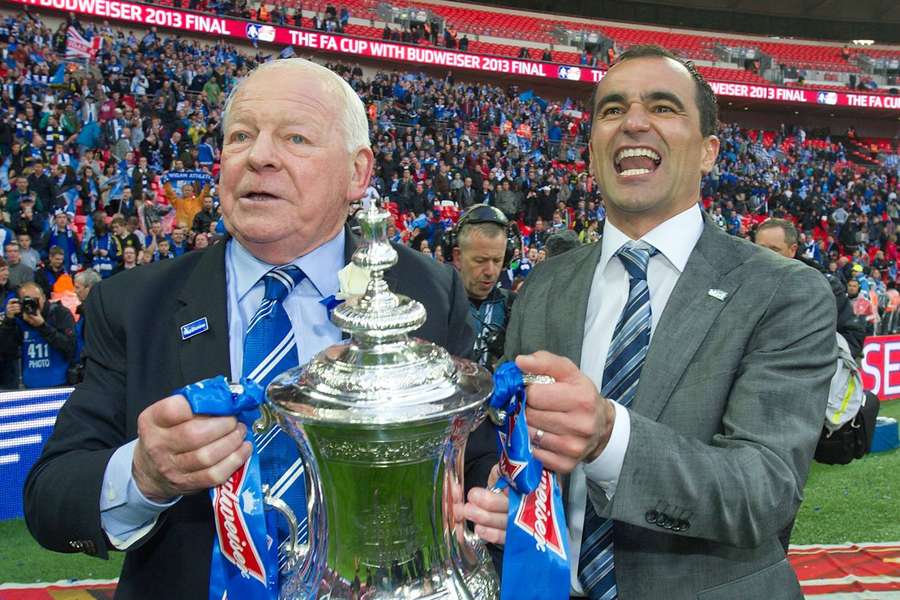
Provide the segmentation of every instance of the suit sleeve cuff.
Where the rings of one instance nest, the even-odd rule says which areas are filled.
[[[113,546],[120,550],[125,550],[145,536],[154,526],[160,514],[181,500],[180,496],[166,503],[157,503],[147,499],[140,491],[132,476],[132,464],[134,451],[137,439],[116,450],[107,465],[104,475],[100,501],[101,525]]]
[[[598,485],[604,492],[608,499],[612,499],[617,487],[630,437],[630,415],[627,408],[613,401],[615,412],[615,419],[609,441],[606,447],[596,459],[583,467],[587,479]]]

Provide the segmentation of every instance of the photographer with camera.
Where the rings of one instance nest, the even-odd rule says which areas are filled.
[[[20,349],[23,384],[28,389],[65,385],[67,368],[74,356],[76,343],[74,319],[69,311],[60,304],[48,302],[40,286],[33,282],[21,284],[16,297],[7,300],[5,314],[0,330],[0,346],[14,345]]]
[[[502,355],[505,341],[505,333],[511,308],[515,295],[497,285],[507,259],[509,242],[507,232],[508,220],[500,209],[483,204],[475,204],[461,215],[455,229],[452,252],[454,266],[458,269],[469,300],[469,323],[477,334],[472,358],[490,370]]]

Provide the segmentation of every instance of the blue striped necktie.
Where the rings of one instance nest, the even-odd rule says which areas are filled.
[[[633,241],[625,244],[616,254],[629,274],[629,295],[613,334],[606,360],[601,389],[601,395],[628,407],[633,399],[637,388],[641,371],[649,348],[651,328],[651,309],[647,275],[648,260],[659,251],[646,243]],[[613,521],[598,516],[591,502],[587,498],[578,573],[579,579],[586,594],[593,600],[610,600],[618,597],[614,569],[613,542]]]
[[[262,278],[265,288],[263,300],[249,323],[244,342],[242,376],[255,381],[265,388],[274,377],[287,370],[298,366],[299,360],[297,345],[292,326],[282,303],[290,293],[306,276],[301,269],[293,265],[285,265],[268,271]],[[306,506],[303,467],[296,444],[276,426],[254,433],[255,450],[259,457],[261,483],[271,486],[271,493],[289,504],[295,512],[300,524],[300,530],[305,536],[306,526]],[[283,546],[289,535],[288,524],[274,511],[266,511],[267,530],[271,533],[276,530],[279,547]],[[284,555],[280,553],[280,563]]]

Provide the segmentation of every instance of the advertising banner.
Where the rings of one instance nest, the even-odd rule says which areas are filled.
[[[874,393],[882,400],[886,400],[900,398],[900,335],[891,335],[889,336],[874,336],[866,338],[863,350],[863,358],[860,367],[863,384],[865,389]]]
[[[597,83],[606,71],[583,66],[562,65],[498,56],[491,56],[432,47],[428,47],[257,23],[236,19],[117,0],[6,0],[12,3],[158,27],[236,38],[258,43],[267,43],[282,47],[287,46],[423,65],[458,68],[509,75],[563,80],[569,82]],[[900,113],[900,96],[817,90],[716,81],[709,82],[718,96],[759,100],[764,102],[865,108]]]

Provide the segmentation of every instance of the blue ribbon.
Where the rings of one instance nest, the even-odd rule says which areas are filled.
[[[224,592],[230,600],[277,600],[279,571],[276,545],[266,527],[259,464],[255,449],[248,461],[231,475],[227,482],[210,490],[216,531],[211,564],[209,600],[221,600]],[[233,393],[225,377],[219,376],[185,386],[175,392],[186,397],[194,414],[218,416],[234,416],[247,426],[246,440],[253,444],[252,425],[259,415],[259,407],[264,400],[264,389],[254,381],[242,378],[243,393]]]
[[[332,313],[335,308],[340,305],[344,302],[344,300],[335,298],[335,295],[329,295],[318,302],[326,308],[329,320],[331,319]]]
[[[506,362],[499,366],[494,375],[494,389],[490,401],[491,407],[505,413],[504,423],[495,426],[500,454],[499,466],[502,478],[497,487],[501,489],[509,486],[509,506],[500,600],[565,600],[569,598],[570,584],[569,552],[566,523],[560,488],[555,474],[543,468],[542,463],[533,457],[525,413],[525,385],[521,371],[513,362]]]

